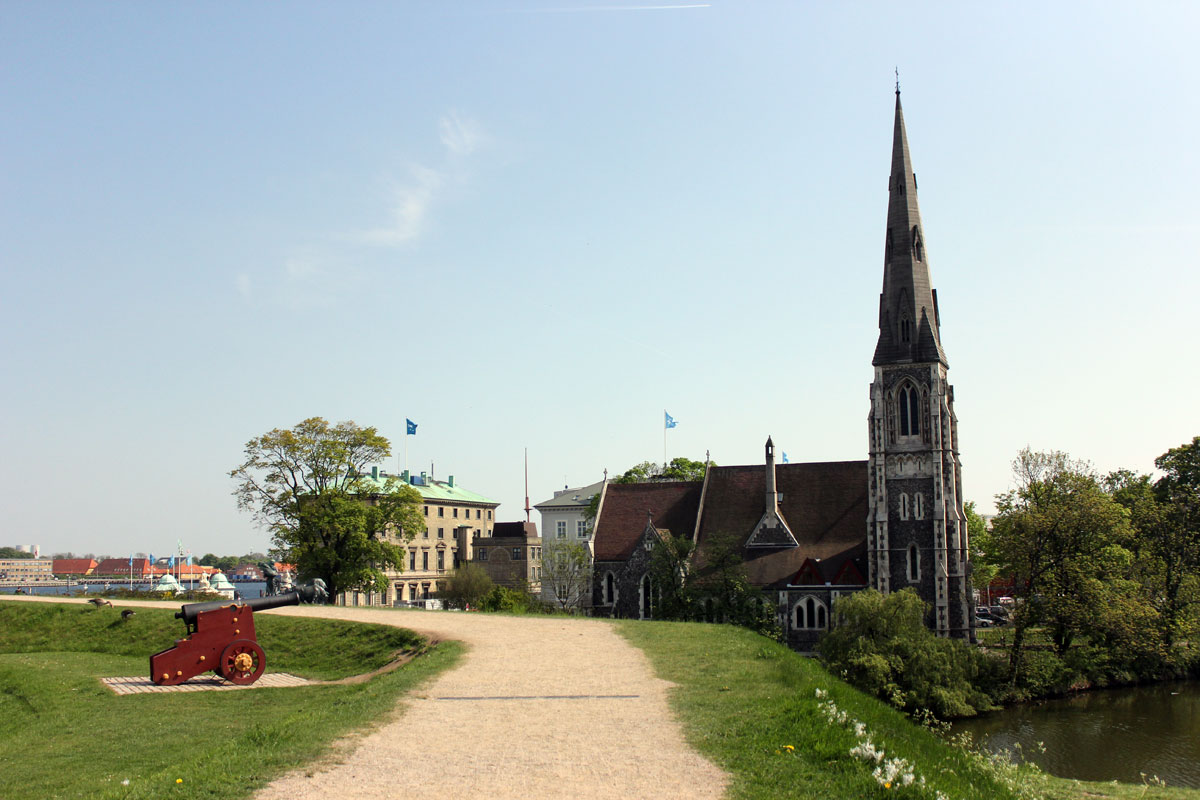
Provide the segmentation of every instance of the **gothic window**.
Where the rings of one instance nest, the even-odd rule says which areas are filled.
[[[911,321],[907,316],[903,316],[900,322],[900,336],[901,342],[906,343],[910,342],[911,338],[912,326]]]
[[[652,600],[652,582],[649,574],[645,574],[640,584],[641,591],[640,618],[645,619],[651,619],[653,603]]]
[[[828,628],[828,612],[824,603],[812,597],[806,597],[796,604],[793,610],[793,628],[801,630],[823,630]]]
[[[919,493],[915,493],[913,497],[913,514],[916,520],[920,520],[924,519],[924,505],[923,494]]]
[[[907,551],[907,576],[909,581],[914,583],[920,581],[920,555],[916,544],[910,544]]]
[[[901,493],[899,499],[899,516],[900,520],[909,520],[909,497],[907,493]]]
[[[611,605],[615,603],[616,592],[615,575],[610,571],[605,574],[602,589],[602,605]]]
[[[921,399],[915,387],[907,385],[901,387],[897,393],[899,421],[899,435],[905,437],[919,435],[921,428],[920,417]]]
[[[914,226],[912,230],[912,249],[914,257],[919,261],[923,261],[923,245],[920,232],[918,227]]]

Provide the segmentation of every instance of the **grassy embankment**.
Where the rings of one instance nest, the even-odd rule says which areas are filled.
[[[816,660],[800,657],[783,646],[739,628],[691,623],[621,622],[618,630],[648,655],[659,677],[678,685],[670,697],[690,743],[733,776],[730,798],[861,798],[886,797],[996,800],[1029,797],[1063,800],[1110,798],[1157,800],[1200,800],[1200,791],[1074,781],[1049,777],[1029,768],[1007,768],[953,746],[885,704],[832,677]],[[906,762],[891,781],[875,779],[872,772],[881,765],[860,746],[865,739],[884,754],[882,768],[895,758]],[[830,703],[847,717],[847,722],[830,721]],[[862,723],[864,736],[856,735],[854,722]],[[904,786],[905,774],[912,774],[912,783]],[[850,754],[857,746],[862,757]]]
[[[126,622],[117,609],[68,604],[0,602],[0,790],[0,798],[129,798],[244,798],[276,776],[327,755],[334,740],[388,719],[401,696],[457,659],[462,649],[454,643],[442,643],[401,668],[356,685],[116,696],[99,682],[99,677],[147,674],[149,654],[169,646],[185,632],[170,610],[141,608]],[[257,635],[267,654],[268,669],[328,681],[373,670],[391,661],[397,652],[424,648],[425,642],[413,633],[394,627],[256,614]]]

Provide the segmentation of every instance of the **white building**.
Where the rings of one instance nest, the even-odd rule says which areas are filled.
[[[591,521],[586,519],[585,513],[593,497],[599,493],[604,485],[604,480],[584,487],[574,488],[569,487],[555,491],[553,497],[534,506],[540,514],[543,547],[558,541],[571,541],[584,544],[588,551],[590,560],[592,553],[592,538]],[[542,582],[543,600],[552,604],[556,602],[550,583]]]

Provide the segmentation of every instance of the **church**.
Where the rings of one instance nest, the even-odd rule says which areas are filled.
[[[653,619],[655,591],[648,567],[654,547],[667,536],[684,536],[694,543],[693,561],[701,563],[716,541],[732,541],[741,554],[747,578],[774,603],[785,641],[796,650],[812,652],[821,633],[834,624],[833,605],[839,596],[871,588],[887,593],[912,587],[928,605],[927,625],[940,636],[974,639],[967,524],[964,513],[953,388],[948,381],[948,362],[941,342],[937,294],[932,285],[910,152],[897,88],[877,344],[874,350],[866,461],[777,464],[773,441],[766,439],[763,465],[708,467],[703,480],[605,485],[594,523],[592,609],[597,616]]]

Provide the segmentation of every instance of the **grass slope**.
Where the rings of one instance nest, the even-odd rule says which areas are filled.
[[[416,685],[451,665],[462,651],[456,644],[442,644],[400,669],[362,684],[242,691],[116,696],[100,685],[98,677],[146,674],[149,654],[172,644],[185,631],[171,611],[142,608],[126,623],[117,611],[77,605],[0,603],[0,762],[0,798],[161,798],[164,792],[183,798],[244,798],[274,777],[328,754],[331,742],[354,731],[368,729],[390,717],[400,698]],[[393,627],[285,617],[255,616],[271,668],[326,680],[364,672],[387,663],[395,652],[422,644],[417,635]]]
[[[659,677],[677,684],[670,697],[690,743],[731,774],[730,798],[847,798],[895,797],[1000,800],[1006,798],[1039,797],[1063,800],[1078,798],[1130,798],[1200,800],[1200,791],[1070,781],[1046,777],[1034,771],[998,768],[981,757],[956,748],[873,697],[869,697],[830,675],[816,660],[801,657],[781,645],[740,628],[705,624],[625,621],[617,624],[619,632],[648,655]],[[872,744],[886,753],[885,760],[903,758],[914,777],[910,786],[894,779],[887,788],[871,774],[878,764],[850,754],[863,740],[854,733],[853,722],[861,723]],[[830,701],[852,721],[833,723],[821,705]]]

